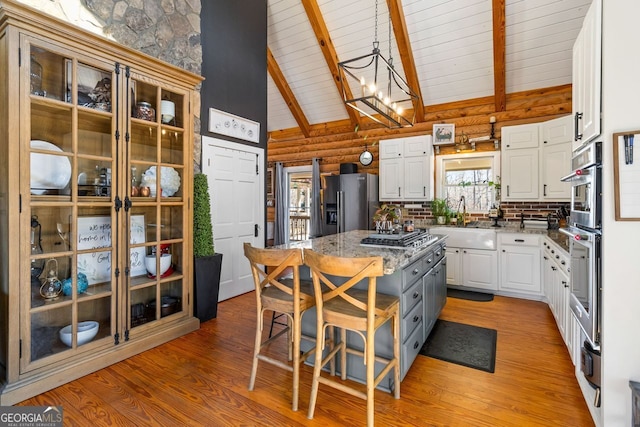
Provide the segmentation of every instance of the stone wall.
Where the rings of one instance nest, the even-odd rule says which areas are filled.
[[[202,53],[200,20],[201,4],[200,0],[17,0],[22,3],[97,34],[102,35],[128,47],[132,48],[194,73],[201,74],[202,62]],[[200,86],[195,92],[194,109],[194,151],[199,151],[201,138],[200,133]]]

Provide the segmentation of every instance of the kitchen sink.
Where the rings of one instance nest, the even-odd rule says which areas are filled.
[[[496,250],[497,244],[496,232],[492,229],[474,228],[442,227],[433,227],[429,229],[429,234],[436,234],[449,236],[446,241],[447,246],[454,247],[474,249]]]

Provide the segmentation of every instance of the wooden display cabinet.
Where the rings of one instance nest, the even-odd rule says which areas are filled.
[[[192,200],[193,95],[200,77],[76,28],[11,1],[0,2],[0,68],[7,71],[0,82],[0,172],[0,314],[0,364],[5,370],[0,378],[0,405],[12,404],[199,328],[192,307],[192,223],[189,211]],[[70,324],[70,342],[64,342],[60,331]]]

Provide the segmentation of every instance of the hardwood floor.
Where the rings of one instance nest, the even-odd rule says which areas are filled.
[[[312,371],[307,365],[301,370],[300,411],[291,412],[291,374],[268,364],[260,364],[254,392],[247,391],[250,373],[255,316],[254,292],[220,303],[217,318],[202,324],[200,330],[25,401],[19,405],[63,405],[65,426],[197,425],[202,426],[310,426],[319,425],[361,426],[366,422],[366,402],[321,385],[313,421],[306,418]],[[592,420],[577,383],[567,349],[562,341],[550,311],[545,303],[496,296],[493,302],[475,302],[449,298],[440,318],[498,330],[496,368],[493,374],[421,356],[417,358],[401,385],[401,400],[395,400],[391,394],[376,390],[376,424],[382,426],[593,426]]]

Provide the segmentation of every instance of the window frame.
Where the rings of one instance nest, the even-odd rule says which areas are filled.
[[[435,193],[437,198],[443,198],[444,196],[443,188],[444,176],[444,161],[453,160],[459,160],[480,158],[487,157],[491,158],[491,168],[493,173],[494,179],[501,175],[501,159],[499,151],[485,151],[483,152],[460,153],[440,155],[436,156],[435,165]],[[477,210],[467,210],[471,213],[485,213],[485,211]],[[496,204],[500,202],[500,200],[495,200]]]

